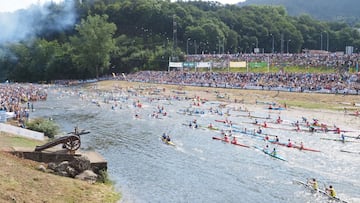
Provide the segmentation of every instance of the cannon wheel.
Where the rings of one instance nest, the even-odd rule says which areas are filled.
[[[67,149],[71,151],[74,151],[80,148],[81,142],[79,137],[77,136],[70,136],[65,140],[64,147]]]

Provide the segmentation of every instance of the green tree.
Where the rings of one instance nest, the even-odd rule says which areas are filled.
[[[78,31],[78,36],[71,37],[71,41],[73,48],[73,60],[78,66],[85,75],[87,71],[90,77],[95,77],[97,78],[107,70],[109,69],[110,63],[110,58],[112,53],[117,49],[115,41],[113,36],[117,28],[115,24],[107,22],[108,16],[106,15],[95,15],[93,16],[89,15],[86,19],[82,19],[80,24],[76,25],[75,29]]]

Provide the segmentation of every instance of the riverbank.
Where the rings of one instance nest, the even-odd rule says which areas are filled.
[[[111,184],[102,184],[98,183],[94,184],[90,184],[86,182],[74,179],[62,177],[42,172],[36,169],[40,164],[31,160],[22,159],[4,152],[0,152],[0,170],[2,175],[0,175],[0,202],[82,202],[116,202],[120,199],[120,195],[116,192]],[[41,144],[39,141],[28,139],[5,133],[0,132],[0,149],[5,150],[15,146],[20,147],[35,147],[36,145]]]

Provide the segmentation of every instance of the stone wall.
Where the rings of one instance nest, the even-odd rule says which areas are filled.
[[[15,126],[2,123],[0,123],[0,131],[1,131],[17,135],[32,139],[34,139],[44,141],[45,139],[44,133],[42,133],[30,130]]]

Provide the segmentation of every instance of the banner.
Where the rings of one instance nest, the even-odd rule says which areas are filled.
[[[267,62],[249,62],[249,68],[265,68],[269,65],[268,64]]]
[[[247,61],[242,61],[240,62],[230,62],[230,68],[245,68],[247,63],[245,62]]]
[[[198,62],[197,64],[197,68],[210,68],[211,66],[211,62]]]
[[[196,64],[194,63],[196,62],[184,62],[183,65],[184,68],[194,68]]]
[[[183,67],[183,63],[181,62],[169,62],[169,67],[178,68],[182,68]]]

